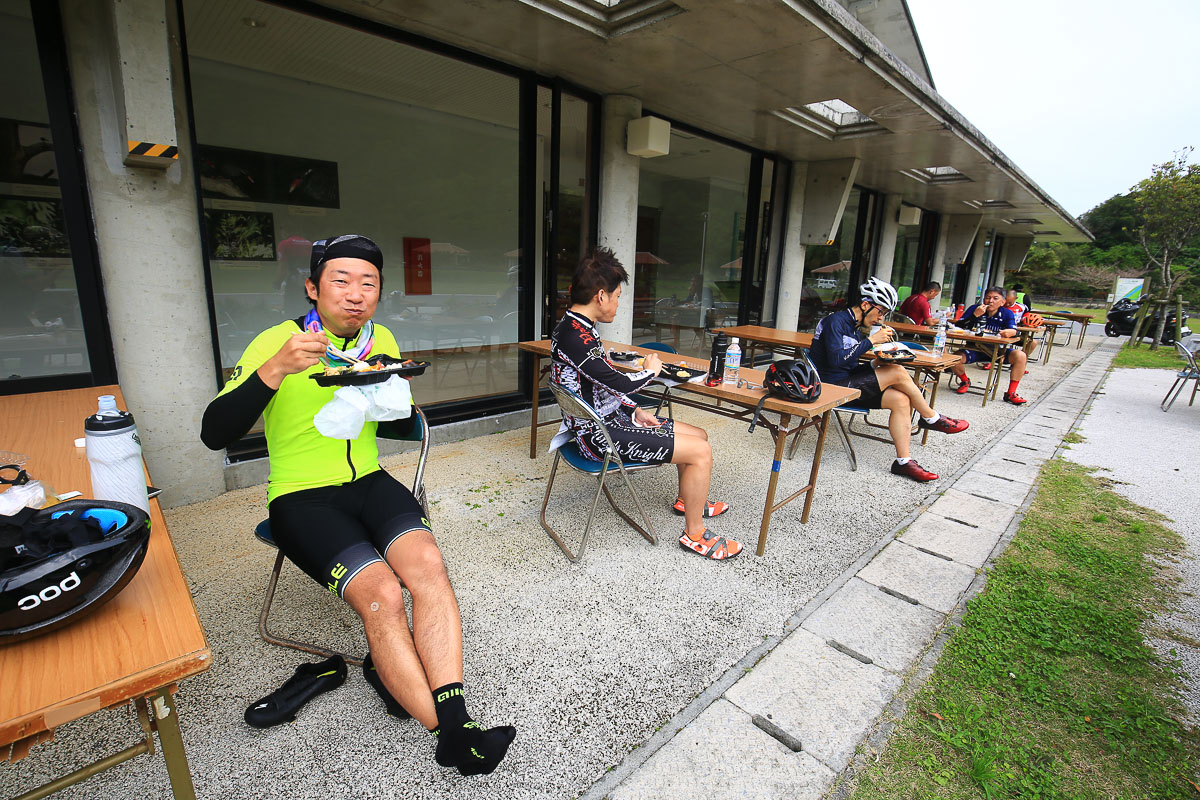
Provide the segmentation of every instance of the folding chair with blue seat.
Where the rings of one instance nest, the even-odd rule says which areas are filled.
[[[654,403],[654,412],[657,416],[665,403],[667,410],[667,417],[673,417],[673,410],[670,397],[670,386],[661,385],[661,392],[650,392],[642,391],[631,395],[631,399],[648,409]],[[637,346],[670,354],[677,354],[678,350],[666,343],[654,341],[642,343]]]
[[[361,658],[329,649],[316,644],[296,640],[277,635],[269,629],[268,619],[285,557],[278,549],[272,534],[269,517],[258,524],[253,532],[259,540],[278,550],[268,583],[258,621],[258,630],[262,639],[269,643],[325,657],[340,655],[350,664],[362,665]],[[424,472],[430,445],[429,427],[425,415],[418,406],[412,405],[413,413],[417,415],[417,421],[410,435],[405,437],[394,437],[398,440],[420,442],[420,452],[411,491],[428,517],[427,497],[424,482]]]
[[[855,406],[851,403],[834,408],[834,419],[837,424],[836,430],[846,449],[852,471],[857,471],[857,457],[850,440],[850,435],[888,444],[892,443],[889,425],[869,422],[870,409]],[[867,427],[890,432],[885,437],[853,429],[853,420],[860,416]],[[794,459],[803,429],[791,441],[787,455],[788,459]],[[924,351],[929,349],[923,344],[912,341],[901,341],[908,349]],[[925,393],[925,384],[920,384],[921,392]],[[914,435],[916,433],[914,409]],[[843,421],[843,414],[847,419]]]
[[[1160,408],[1165,412],[1169,410],[1189,380],[1195,381],[1189,403],[1189,407],[1193,404],[1200,382],[1200,371],[1197,367],[1194,353],[1181,343],[1175,341],[1174,346],[1186,363],[1185,368],[1177,372],[1175,380],[1160,404]]]
[[[605,448],[603,461],[597,461],[584,456],[574,441],[568,441],[557,448],[549,476],[541,510],[541,525],[573,564],[582,558],[591,530],[601,491],[618,515],[653,545],[658,543],[657,535],[640,499],[629,478],[629,474],[658,468],[661,464],[635,462],[625,463],[620,457],[609,434],[597,412],[578,395],[552,381],[550,386],[563,414],[592,422],[604,434]],[[598,484],[583,531],[583,535],[577,553],[573,554],[563,539],[547,522],[546,512],[560,459],[577,471],[597,477]],[[618,505],[606,485],[605,480],[613,463],[616,464],[645,524],[644,529]]]

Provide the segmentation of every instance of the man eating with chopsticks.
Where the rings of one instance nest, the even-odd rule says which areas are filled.
[[[222,449],[242,437],[262,414],[270,459],[268,506],[272,534],[281,551],[308,575],[346,601],[362,619],[370,651],[364,670],[373,669],[382,683],[367,677],[390,705],[397,703],[436,736],[436,762],[467,775],[491,773],[503,758],[517,731],[511,725],[485,729],[467,715],[463,690],[462,632],[458,604],[429,522],[411,491],[379,466],[376,436],[379,425],[392,426],[397,436],[411,430],[416,415],[391,423],[366,422],[356,439],[328,439],[317,430],[312,417],[333,397],[334,387],[322,387],[309,378],[323,359],[353,362],[377,354],[400,356],[393,333],[372,321],[381,295],[383,259],[379,246],[365,236],[345,235],[314,242],[305,290],[312,309],[305,316],[268,328],[249,344],[225,386],[205,411],[201,438],[210,449]],[[401,585],[411,591],[413,623],[410,630]]]

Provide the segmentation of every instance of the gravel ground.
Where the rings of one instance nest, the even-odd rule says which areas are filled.
[[[1101,469],[1101,473],[1116,481],[1115,490],[1132,501],[1161,513],[1173,520],[1169,525],[1184,538],[1186,549],[1184,557],[1172,565],[1180,577],[1182,594],[1178,606],[1156,619],[1158,629],[1184,635],[1186,642],[1157,638],[1151,640],[1157,652],[1180,659],[1185,677],[1184,699],[1190,726],[1200,725],[1200,537],[1200,494],[1196,492],[1195,455],[1200,448],[1200,403],[1189,408],[1190,387],[1166,414],[1158,406],[1175,377],[1172,371],[1146,369],[1113,369],[1079,429],[1086,441],[1071,445],[1068,459]]]
[[[253,538],[253,526],[265,516],[265,485],[168,512],[166,517],[213,651],[213,669],[183,683],[178,695],[181,722],[198,796],[228,798],[433,797],[490,798],[574,797],[582,793],[766,636],[781,633],[784,622],[917,507],[932,502],[948,480],[916,485],[886,472],[894,451],[887,445],[857,438],[859,470],[851,472],[840,442],[830,433],[809,525],[800,524],[800,500],[775,513],[765,558],[752,555],[772,456],[770,435],[704,412],[680,408],[677,417],[707,428],[717,457],[711,497],[732,503],[733,510],[710,527],[747,543],[748,553],[725,565],[704,561],[675,544],[682,522],[667,510],[675,496],[674,473],[668,468],[634,477],[660,533],[661,545],[652,548],[603,505],[584,562],[570,565],[537,524],[550,457],[543,452],[554,429],[542,429],[539,459],[526,458],[528,429],[457,442],[435,442],[426,474],[432,517],[463,610],[468,708],[481,722],[517,724],[518,737],[496,774],[467,780],[434,765],[432,739],[414,722],[389,719],[355,668],[344,687],[311,701],[293,724],[259,732],[241,721],[244,708],[288,677],[303,655],[266,644],[257,637],[255,620],[274,553]],[[122,737],[100,726],[137,727],[128,708],[105,712],[60,728],[54,744],[39,747],[24,761],[0,769],[0,793],[6,797],[120,747]],[[366,649],[359,625],[350,612],[288,564],[274,613],[278,628],[356,652]],[[923,465],[949,478],[1022,411],[999,401],[981,410],[978,395],[956,396],[943,385],[938,409],[971,422],[971,430],[953,437],[935,434],[913,453]],[[132,785],[141,797],[170,797],[161,757],[136,759],[60,795],[66,799],[127,796]],[[565,530],[582,523],[593,484],[576,473],[560,470],[550,522]],[[1099,343],[1091,336],[1083,349],[1056,348],[1051,365],[1035,365],[1021,392],[1034,399]],[[784,462],[780,497],[804,484],[816,436],[808,433],[794,462]],[[385,465],[404,481],[411,479],[413,455],[387,458]]]

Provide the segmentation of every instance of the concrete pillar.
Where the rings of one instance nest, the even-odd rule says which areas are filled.
[[[617,315],[613,322],[598,326],[603,337],[614,341],[631,342],[633,337],[633,310],[637,216],[640,158],[626,153],[626,127],[628,122],[641,116],[641,101],[633,96],[610,95],[603,98],[603,117],[598,239],[600,245],[611,248],[630,274],[630,283],[624,287]]]
[[[895,254],[899,225],[898,217],[902,199],[899,194],[886,194],[883,201],[882,223],[874,273],[875,277],[890,283]]]
[[[117,0],[63,0],[62,5],[82,148],[93,213],[106,303],[120,385],[138,424],[146,460],[164,506],[180,505],[214,497],[224,491],[223,454],[210,451],[198,440],[202,413],[217,389],[197,207],[192,172],[177,19],[174,3],[163,3],[122,32],[121,42],[142,40],[145,51],[169,47],[170,79],[156,82],[123,80],[115,66],[135,54],[117,52],[115,26]],[[125,109],[157,107],[173,109],[177,138],[183,149],[178,162],[166,169],[125,166],[127,148]]]
[[[947,245],[947,237],[949,229],[948,218],[943,215],[939,222],[939,229],[936,240],[934,255],[928,280],[943,284],[946,269]],[[944,295],[939,295],[934,302],[935,307],[940,307],[944,302],[948,302]],[[914,293],[923,290],[924,286],[914,286]]]
[[[965,303],[969,306],[975,302],[979,291],[979,285],[985,247],[989,236],[989,231],[981,226],[975,238],[969,269],[965,294]]]
[[[805,194],[808,178],[806,162],[793,162],[787,220],[784,235],[783,256],[779,286],[779,295],[776,318],[776,327],[783,330],[795,331],[798,327],[806,250],[802,237],[802,228]]]

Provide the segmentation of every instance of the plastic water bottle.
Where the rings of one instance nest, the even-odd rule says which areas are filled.
[[[730,344],[726,352],[723,376],[723,385],[736,387],[738,382],[741,358],[741,349],[739,345],[737,337],[732,337]]]
[[[84,421],[86,451],[91,473],[93,498],[101,500],[110,500],[134,505],[150,513],[140,440],[132,414],[117,409],[114,396],[104,395],[98,398],[98,411]]]
[[[947,335],[947,322],[944,315],[937,326],[934,340],[933,351],[935,356],[940,357],[944,355]]]

